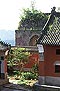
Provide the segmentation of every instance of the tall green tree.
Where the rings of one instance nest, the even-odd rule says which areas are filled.
[[[18,29],[19,30],[22,28],[24,28],[27,29],[25,28],[30,29],[37,29],[37,30],[41,28],[42,29],[47,20],[48,16],[44,13],[42,13],[42,12],[35,9],[33,5],[32,4],[32,9],[28,8],[27,9],[23,9],[23,14],[21,15],[19,24]]]

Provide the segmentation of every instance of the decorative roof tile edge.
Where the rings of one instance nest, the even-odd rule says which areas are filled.
[[[8,43],[3,42],[5,41],[0,41],[0,42],[3,46],[7,46],[7,47],[11,48],[11,45]]]

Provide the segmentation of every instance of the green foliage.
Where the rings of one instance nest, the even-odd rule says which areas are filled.
[[[38,74],[37,73],[27,72],[21,72],[21,73],[18,71],[13,71],[13,75],[17,77],[20,76],[20,80],[29,80],[33,79],[31,80],[38,79]]]
[[[38,64],[34,64],[32,68],[32,72],[34,73],[38,73]]]
[[[29,52],[25,52],[25,50],[24,52],[25,48],[13,48],[15,49],[11,49],[9,54],[11,55],[8,57],[9,62],[11,62],[13,64],[14,61],[22,62],[20,61],[24,62],[27,62],[29,56]]]
[[[29,82],[25,80],[20,80],[19,82],[18,80],[18,84],[23,85],[25,85]]]
[[[12,58],[13,60],[13,54],[12,56],[13,52],[10,48],[8,59],[8,63],[7,61],[9,67],[13,67],[14,62],[13,62]]]
[[[13,65],[18,64],[20,68],[21,72],[23,69],[23,65],[27,63],[28,61],[29,56],[29,52],[27,52],[26,53],[25,48],[14,48],[12,49],[11,49],[9,54],[10,54],[8,58],[8,64],[12,66],[13,68]]]
[[[24,80],[29,80],[33,79],[33,80],[38,78],[38,74],[37,74],[30,72],[22,72],[21,74],[22,78],[26,79]]]
[[[54,19],[53,24],[52,22],[49,26],[49,30],[57,33],[60,29],[59,17],[58,19],[58,17],[54,17]]]
[[[41,24],[45,23],[47,19],[48,18],[46,14],[42,13],[42,12],[35,9],[36,8],[31,9],[27,8],[28,9],[23,9],[23,13],[20,18],[21,19],[19,23],[18,29],[20,30],[20,28],[25,28],[23,27],[27,28],[31,28],[29,29],[34,28],[35,30],[35,28],[39,29],[37,28],[41,27]]]
[[[13,50],[13,56],[14,54],[13,60],[15,60],[19,62],[27,62],[28,56],[29,58],[29,53],[28,52],[24,52],[24,49],[18,48],[17,48]]]
[[[20,72],[18,71],[13,71],[13,75],[20,75]]]

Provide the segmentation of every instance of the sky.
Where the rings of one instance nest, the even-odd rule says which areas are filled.
[[[60,0],[0,0],[0,30],[16,30],[18,28],[18,24],[20,19],[19,18],[22,12],[22,9],[25,8],[30,8],[31,6],[31,1],[35,1],[35,8],[42,11],[43,12],[50,12],[52,7],[54,6],[59,7],[60,5]]]

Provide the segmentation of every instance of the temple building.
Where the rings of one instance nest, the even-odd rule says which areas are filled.
[[[53,7],[53,8],[50,15],[49,16],[49,17],[44,27],[43,27],[41,35],[39,39],[38,40],[37,44],[42,45],[44,50],[45,51],[40,52],[40,56],[39,67],[39,84],[45,84],[52,85],[56,85],[60,86],[60,12],[56,12],[55,9],[55,7]]]

